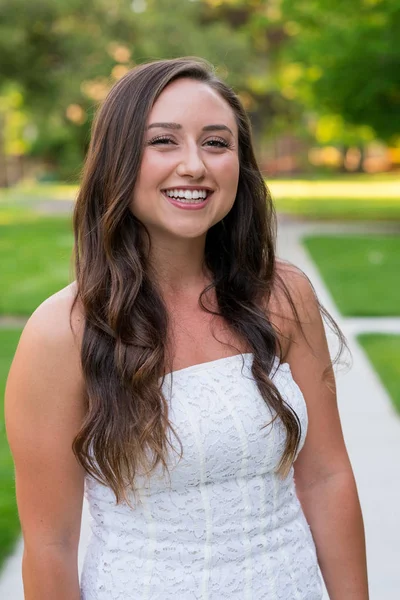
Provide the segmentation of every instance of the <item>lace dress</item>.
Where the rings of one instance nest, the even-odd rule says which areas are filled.
[[[174,371],[166,376],[162,388],[170,407],[169,417],[183,445],[183,457],[179,462],[177,453],[171,453],[170,482],[160,469],[149,481],[139,478],[141,502],[130,508],[126,504],[116,505],[112,491],[87,476],[84,489],[92,517],[92,533],[81,576],[81,600],[322,600],[322,587],[312,535],[295,492],[293,471],[283,480],[273,473],[284,448],[285,432],[280,420],[261,430],[262,425],[271,421],[271,413],[260,394],[251,372],[253,355],[249,353],[224,358]],[[302,393],[292,377],[289,364],[279,366],[276,358],[273,380],[283,397],[295,410],[301,422],[303,446],[307,427],[307,409]],[[175,437],[170,437],[175,448],[180,449]]]

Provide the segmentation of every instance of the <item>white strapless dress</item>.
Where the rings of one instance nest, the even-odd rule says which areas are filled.
[[[162,388],[170,407],[170,419],[183,445],[183,457],[179,463],[177,453],[170,454],[171,484],[160,469],[148,481],[138,478],[141,502],[132,509],[125,503],[117,506],[112,491],[87,475],[85,483],[85,492],[92,518],[92,535],[85,558],[81,578],[81,600],[321,600],[323,594],[313,538],[295,491],[293,471],[283,481],[274,472],[284,449],[285,433],[282,423],[277,419],[274,424],[262,429],[262,425],[271,421],[271,413],[259,392],[251,371],[253,353],[224,358],[178,370],[167,375]],[[301,422],[303,446],[307,428],[307,411],[303,395],[293,378],[288,364],[282,364],[272,378],[283,397],[295,410]],[[173,446],[179,450],[176,438],[170,436]]]

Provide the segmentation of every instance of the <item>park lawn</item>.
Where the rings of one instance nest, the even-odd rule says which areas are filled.
[[[338,199],[342,197],[361,200],[368,199],[375,199],[384,198],[399,201],[399,195],[400,173],[397,173],[395,177],[375,178],[370,175],[358,178],[351,176],[346,178],[316,179],[309,179],[305,178],[284,180],[280,179],[267,180],[267,184],[276,198],[327,198]]]
[[[49,199],[58,201],[69,200],[75,200],[79,188],[77,185],[63,184],[42,184],[23,182],[10,188],[6,188],[0,189],[0,203],[27,205],[34,201],[49,200]]]
[[[292,197],[287,197],[275,198],[273,195],[276,211],[280,214],[310,220],[317,220],[332,221],[336,220],[347,221],[400,221],[400,199],[374,198],[365,198],[361,199],[342,197],[338,198],[316,197],[312,198]]]
[[[7,225],[12,223],[16,223],[36,221],[39,217],[30,206],[26,206],[21,202],[15,202],[6,201],[2,200],[0,193],[0,227],[3,225]]]
[[[20,532],[20,528],[15,496],[14,469],[12,457],[9,449],[5,431],[3,402],[4,397],[5,385],[8,373],[22,330],[23,329],[5,329],[0,331],[0,402],[1,406],[0,417],[0,569],[6,557],[12,552]]]
[[[43,301],[49,296],[66,286],[71,280],[70,275],[72,264],[71,260],[73,243],[71,219],[66,217],[48,217],[38,216],[25,219],[19,219],[6,223],[0,223],[0,266],[2,293],[0,297],[0,315],[30,315],[37,307]]]
[[[384,236],[372,235],[308,236],[303,239],[303,243],[310,254],[333,297],[341,313],[346,317],[385,316],[400,316],[400,236]]]
[[[386,388],[393,402],[395,409],[400,414],[400,335],[390,334],[378,334],[360,334],[357,338]]]

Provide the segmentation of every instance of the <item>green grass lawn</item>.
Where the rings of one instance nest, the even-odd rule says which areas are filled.
[[[364,199],[358,199],[342,197],[338,198],[330,198],[320,197],[312,198],[290,197],[283,198],[275,198],[275,206],[278,213],[309,220],[319,220],[332,221],[336,220],[357,221],[400,221],[400,201],[382,198]]]
[[[8,554],[13,550],[15,542],[20,532],[20,528],[16,504],[14,478],[14,467],[5,432],[3,403],[5,386],[7,376],[18,342],[22,329],[14,329],[10,330],[0,330],[0,401],[1,405],[0,420],[0,568]]]
[[[21,183],[10,188],[6,188],[0,189],[0,202],[11,203],[15,204],[28,205],[32,202],[51,199],[59,201],[75,199],[78,189],[78,185],[60,184],[47,184],[25,183]]]
[[[0,297],[0,314],[30,315],[43,300],[65,286],[70,282],[70,262],[73,243],[73,236],[70,218],[64,217],[32,217],[25,219],[19,219],[6,223],[0,223],[0,268],[2,293]]]
[[[303,241],[343,316],[400,316],[400,236],[380,236],[372,235],[314,236],[306,237]]]
[[[400,414],[400,335],[388,334],[360,334],[357,339],[364,349],[373,366],[381,379],[392,399],[396,411]]]

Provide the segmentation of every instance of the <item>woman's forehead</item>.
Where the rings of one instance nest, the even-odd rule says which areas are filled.
[[[227,125],[234,133],[237,128],[235,115],[232,108],[219,93],[206,83],[190,79],[179,79],[168,85],[160,95],[151,109],[148,120],[148,125],[155,123],[177,123],[184,127],[190,124],[208,124],[215,123]]]

